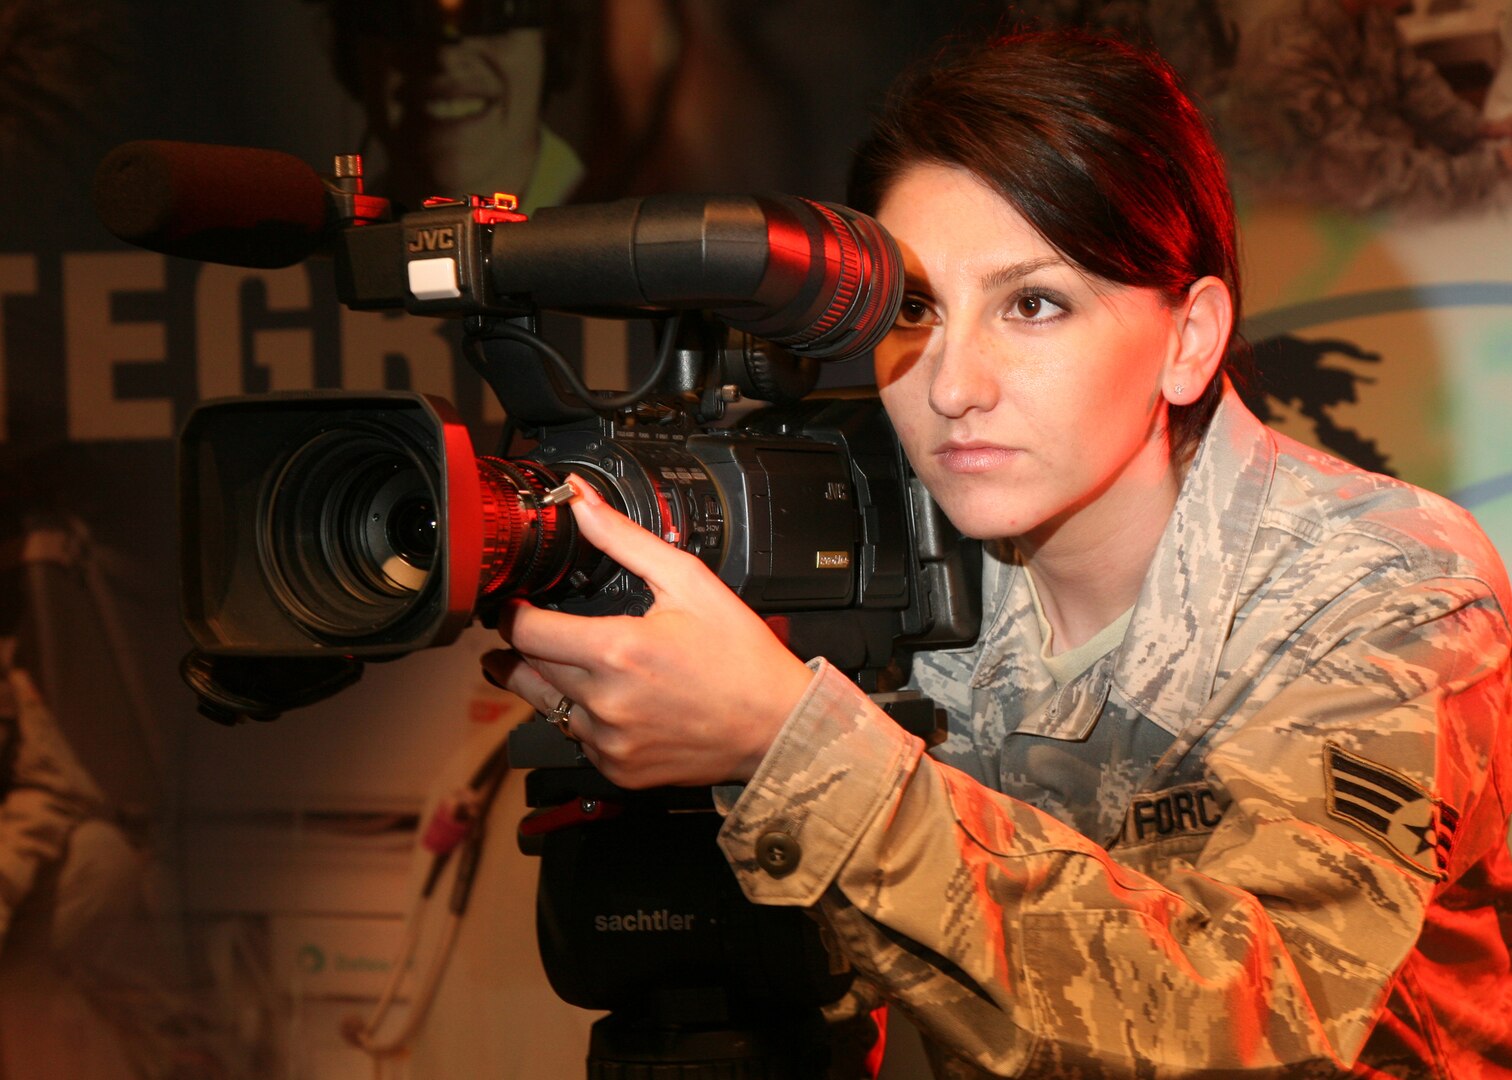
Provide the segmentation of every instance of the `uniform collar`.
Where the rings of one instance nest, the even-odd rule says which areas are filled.
[[[1174,736],[1194,720],[1211,694],[1223,650],[1238,606],[1243,573],[1252,553],[1274,473],[1277,451],[1270,433],[1243,404],[1232,387],[1228,385],[1200,446],[1154,555],[1123,643],[1115,656],[1111,680],[1122,696],[1145,716]]]
[[[1251,555],[1276,462],[1275,440],[1228,387],[1204,436],[1153,556],[1122,643],[1075,680],[1058,687],[1039,658],[1042,642],[1027,578],[1010,544],[988,545],[984,550],[984,598],[997,614],[986,627],[971,682],[976,690],[993,693],[995,687],[1012,686],[1018,705],[1012,717],[1001,717],[1001,730],[976,732],[979,743],[996,744],[1007,731],[1071,740],[1084,739],[1100,717],[1111,685],[1134,708],[1174,736],[1196,718],[1210,695],[1238,601],[1244,569]]]

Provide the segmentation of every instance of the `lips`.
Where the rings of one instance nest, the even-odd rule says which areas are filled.
[[[960,474],[972,474],[986,472],[1005,465],[1023,452],[1016,448],[978,441],[950,441],[939,446],[934,452],[935,459],[949,472]]]

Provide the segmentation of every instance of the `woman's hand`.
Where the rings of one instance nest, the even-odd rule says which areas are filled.
[[[484,671],[494,681],[547,713],[565,696],[577,703],[569,727],[591,762],[611,781],[627,788],[708,784],[749,779],[812,678],[810,670],[776,638],[767,625],[695,556],[673,547],[608,506],[593,487],[573,476],[575,518],[584,539],[648,584],[655,602],[646,616],[575,616],[512,600],[502,612],[498,631],[510,647],[483,656]]]

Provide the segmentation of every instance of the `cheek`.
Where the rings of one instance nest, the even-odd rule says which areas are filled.
[[[900,442],[910,459],[914,459],[915,444],[925,418],[922,414],[928,411],[927,400],[924,394],[909,386],[895,382],[882,386],[879,378],[879,396]]]
[[[510,35],[503,48],[496,56],[494,62],[501,75],[509,84],[513,93],[523,101],[533,101],[538,98],[545,73],[544,39],[540,31],[518,31]]]
[[[895,385],[908,381],[911,374],[918,380],[921,367],[920,362],[924,345],[924,335],[917,333],[902,333],[895,330],[878,343],[873,352],[873,362],[876,385],[884,392]]]
[[[364,58],[363,83],[363,103],[371,117],[381,118],[383,122],[392,123],[391,109],[397,108],[397,95],[401,77],[397,68],[371,54]]]
[[[903,398],[898,392],[897,384],[885,384],[878,378],[878,395],[893,426],[900,434],[907,426],[908,420]]]

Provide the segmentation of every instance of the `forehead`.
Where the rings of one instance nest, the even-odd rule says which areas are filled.
[[[905,169],[888,188],[878,207],[877,220],[897,239],[908,263],[928,264],[929,269],[940,270],[969,263],[1031,260],[1070,263],[1013,205],[966,168],[936,164],[918,164]]]
[[[950,303],[967,302],[967,297],[988,297],[1042,273],[1048,273],[1057,287],[1124,318],[1133,308],[1168,309],[1171,302],[1157,289],[1114,282],[1095,274],[1061,252],[1008,201],[969,170],[957,166],[922,164],[907,168],[886,191],[875,218],[898,241],[910,287],[921,288]]]

